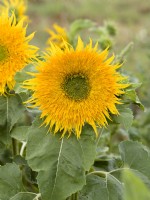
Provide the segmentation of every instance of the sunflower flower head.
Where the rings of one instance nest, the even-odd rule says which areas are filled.
[[[23,18],[25,19],[23,20],[27,22],[29,21],[28,16],[25,15],[27,8],[27,2],[24,0],[4,0],[3,3],[4,4],[0,6],[0,10],[3,12],[8,12],[9,16],[13,15],[11,14],[14,13],[16,18],[16,22],[17,22]]]
[[[64,47],[64,41],[68,42],[69,41],[66,30],[60,26],[56,24],[53,25],[54,31],[49,29],[48,30],[49,35],[50,33],[50,37],[48,39],[47,44],[50,45],[51,43],[52,42],[59,47],[63,49]]]
[[[23,24],[24,20],[20,20],[16,25],[16,18],[14,14],[10,17],[8,17],[8,14],[9,13],[5,12],[1,14],[0,19],[0,95],[4,94],[6,92],[6,88],[9,88],[11,91],[13,88],[15,83],[14,78],[15,74],[23,68],[30,62],[31,62],[31,58],[34,58],[37,50],[37,48],[28,44],[31,39],[33,38],[34,34],[32,34],[26,37],[26,27],[23,27]]]
[[[119,96],[124,93],[124,89],[129,85],[121,83],[124,78],[120,73],[115,70],[121,66],[118,64],[111,64],[114,58],[114,55],[107,60],[108,52],[108,48],[101,52],[97,49],[97,45],[93,46],[91,41],[85,47],[80,37],[75,49],[65,42],[64,41],[65,49],[63,50],[56,45],[52,44],[49,50],[50,56],[48,53],[45,57],[45,62],[40,61],[37,67],[38,73],[31,74],[35,77],[34,78],[26,81],[24,86],[27,88],[33,90],[33,97],[27,102],[33,103],[33,106],[38,106],[41,111],[42,111],[41,118],[44,118],[44,124],[49,126],[49,129],[55,132],[62,131],[62,138],[66,133],[70,135],[73,131],[77,138],[79,138],[82,132],[82,128],[86,122],[92,126],[97,135],[97,125],[101,127],[107,125],[107,118],[110,118],[110,113],[115,114],[119,114],[115,104],[120,104],[120,100]]]

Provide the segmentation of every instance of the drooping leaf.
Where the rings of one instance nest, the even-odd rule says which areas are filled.
[[[125,170],[123,173],[123,180],[125,188],[124,195],[125,200],[149,200],[150,198],[150,192],[149,190],[139,177],[138,177],[133,173],[129,170]]]
[[[3,166],[0,166],[0,199],[3,200],[7,200],[9,199],[19,192],[23,191],[23,189],[21,175],[19,167],[16,164],[12,163],[11,164],[7,164]]]
[[[63,200],[70,195],[81,189],[85,183],[85,171],[89,170],[90,166],[93,164],[95,155],[96,154],[95,149],[95,135],[90,127],[84,127],[83,134],[79,140],[72,134],[69,138],[65,137],[60,140],[61,134],[57,133],[55,136],[51,133],[47,133],[48,129],[44,127],[38,127],[42,124],[41,120],[37,119],[33,124],[28,133],[27,152],[27,159],[29,164],[32,169],[39,172],[38,178],[37,178],[41,194],[44,200]]]

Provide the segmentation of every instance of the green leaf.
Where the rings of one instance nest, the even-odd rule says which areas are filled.
[[[124,187],[122,182],[124,179],[122,180],[122,173],[125,174],[130,170],[135,174],[137,175],[136,179],[140,180],[140,184],[138,181],[138,185],[141,185],[141,188],[147,186],[150,187],[150,153],[148,149],[140,143],[131,141],[125,141],[120,143],[119,148],[123,162],[123,166],[114,170],[108,172],[102,171],[94,171],[87,175],[87,179],[86,184],[80,192],[79,195],[79,200],[109,200],[122,200],[123,198]],[[133,188],[134,189],[133,193],[134,193],[136,187],[139,187],[133,184],[136,184],[132,178],[131,179],[132,183],[128,184],[128,182],[126,187],[129,187],[128,190]],[[149,198],[142,199],[143,198],[139,195],[143,195],[143,191],[142,193],[138,195],[142,198],[136,199],[135,197],[135,200],[148,200]],[[136,198],[137,194],[133,194]],[[128,179],[124,181],[126,182],[129,180]],[[130,187],[130,184],[132,184],[132,187]],[[129,199],[124,199],[127,200],[131,200]],[[150,197],[148,196],[146,195],[146,197]],[[132,199],[134,200],[134,198],[130,198]],[[146,186],[144,185],[145,182]],[[127,191],[130,192],[132,191]]]
[[[16,126],[18,127],[14,127],[11,132],[11,137],[12,137],[20,141],[26,141],[27,139],[27,135],[29,126]]]
[[[128,166],[129,168],[137,171],[141,173],[147,177],[150,181],[150,151],[144,146],[140,143],[138,142],[128,141],[124,141],[119,144],[119,150],[121,154],[122,159],[124,163],[124,166]]]
[[[138,178],[135,174],[128,170],[127,170],[123,172],[123,180],[125,188],[125,194],[124,192],[125,200],[146,200],[150,199],[150,192],[149,190],[139,177]]]
[[[39,172],[37,180],[38,180],[39,188],[42,196],[44,200],[64,200],[64,199],[82,188],[85,183],[85,171],[89,170],[94,161],[95,155],[96,154],[95,147],[95,135],[93,132],[91,127],[87,126],[85,128],[83,131],[83,134],[79,140],[78,140],[73,133],[69,138],[65,137],[62,139],[60,139],[61,135],[58,133],[54,135],[50,133],[47,135],[48,129],[44,127],[40,127],[41,123],[41,120],[37,119],[29,130],[28,136],[27,149],[27,156],[26,158],[30,167],[34,170]]]
[[[106,172],[105,178],[93,174],[87,175],[86,185],[83,188],[81,192],[80,190],[79,196],[79,200],[114,200],[118,200],[122,199],[123,192],[122,183],[118,181],[115,177],[110,174],[107,174]]]
[[[143,105],[140,101],[137,95],[135,90],[127,90],[125,94],[125,98],[132,101],[133,103],[138,105],[142,110],[144,110],[144,106]]]
[[[21,192],[15,195],[15,196],[10,199],[11,200],[35,200],[33,199],[37,200],[39,199],[35,197],[38,196],[34,193],[26,192]]]
[[[38,198],[35,198],[38,196],[34,193],[28,192],[19,192],[19,193],[15,195],[15,196],[10,199],[11,200],[38,200]]]
[[[117,123],[122,124],[125,129],[127,130],[132,126],[133,118],[133,114],[131,109],[127,108],[119,108],[118,111],[119,111],[119,115],[117,116],[113,116],[114,121]]]
[[[133,82],[129,84],[131,85],[126,89],[129,90],[134,90],[140,87],[141,87],[142,83],[140,82]]]
[[[21,175],[19,167],[16,164],[12,163],[14,164],[10,163],[12,164],[7,164],[3,166],[0,167],[0,199],[3,200],[7,200],[9,199],[19,192],[21,192],[23,189]]]
[[[23,85],[23,83],[24,81],[32,78],[33,77],[26,72],[35,72],[35,67],[31,64],[29,65],[28,65],[20,71],[16,73],[15,78],[16,83],[14,88],[15,92],[19,94],[22,93],[27,93],[28,90],[22,87]]]
[[[0,164],[3,164],[12,162],[12,152],[9,148],[8,150],[8,146],[7,148],[6,145],[0,143]]]
[[[136,192],[136,188],[141,184],[141,188],[147,186],[150,187],[150,152],[146,147],[141,144],[137,142],[129,141],[124,141],[119,144],[119,149],[123,163],[122,167],[108,172],[102,171],[94,171],[87,175],[87,179],[86,184],[80,192],[79,195],[79,200],[109,200],[122,200],[123,198],[124,187],[122,181],[126,181],[125,182],[129,181],[127,176],[126,180],[122,179],[122,172],[124,177],[126,173],[130,170],[137,176],[135,179],[139,180],[137,184],[138,184],[138,186],[135,184],[136,180],[134,181],[134,176],[132,180],[132,176],[131,178],[131,183],[126,185],[125,192],[126,190],[130,190],[128,192],[133,189],[132,193],[131,197],[137,197],[137,195],[133,193]],[[139,191],[139,197],[141,197],[141,199],[135,198],[135,200],[148,200],[149,198],[142,199],[142,195],[145,193]],[[148,194],[146,194],[146,197],[149,197]],[[130,184],[132,184],[132,187],[130,187]],[[147,190],[147,188],[146,187],[145,194]],[[131,200],[129,199],[124,199],[127,200]],[[134,200],[134,198],[130,199]],[[145,182],[146,186],[144,185]]]
[[[78,141],[78,143],[79,143],[82,150],[83,157],[83,161],[84,167],[86,171],[90,171],[89,170],[91,166],[94,162],[96,154],[96,147],[95,134],[93,130],[90,125],[85,125],[82,130],[82,133],[81,137]]]
[[[0,96],[0,139],[3,143],[7,144],[9,142],[10,138],[10,132],[13,127],[17,122],[22,115],[25,110],[25,108],[19,95],[11,95],[7,96]]]

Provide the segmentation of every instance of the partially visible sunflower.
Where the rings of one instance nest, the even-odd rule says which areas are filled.
[[[0,94],[4,94],[6,90],[7,86],[10,90],[14,88],[13,87],[15,83],[14,78],[15,73],[25,67],[31,60],[30,59],[35,57],[35,54],[37,50],[37,48],[28,44],[31,39],[33,38],[34,34],[34,33],[28,36],[26,36],[26,27],[23,27],[23,20],[20,20],[16,25],[16,18],[14,14],[10,17],[8,17],[8,13],[6,12],[7,13],[2,13],[0,17]]]
[[[23,18],[25,19],[23,20],[27,22],[29,21],[28,16],[25,15],[27,8],[27,4],[26,0],[3,0],[2,2],[4,3],[0,6],[0,10],[3,12],[8,12],[8,13],[11,17],[12,13],[15,13],[16,19],[17,22]]]
[[[119,114],[115,104],[120,104],[120,95],[124,93],[124,89],[129,85],[122,83],[125,78],[120,73],[116,71],[120,66],[119,64],[111,64],[115,56],[106,59],[108,55],[108,48],[101,52],[97,50],[97,44],[92,48],[92,41],[84,47],[82,40],[79,37],[76,49],[64,42],[65,48],[64,50],[52,43],[49,50],[50,56],[46,54],[46,62],[39,61],[39,64],[37,68],[38,73],[33,73],[34,78],[26,81],[25,83],[25,87],[34,91],[32,98],[27,102],[33,103],[33,106],[37,106],[42,111],[41,118],[44,118],[44,124],[49,125],[49,129],[57,133],[58,131],[62,131],[62,137],[67,133],[70,135],[73,131],[78,139],[81,134],[83,125],[88,122],[92,127],[97,135],[97,130],[96,126],[107,126],[107,118],[110,118],[110,113],[115,114]]]
[[[49,29],[48,30],[49,35],[50,33],[50,37],[49,37],[47,42],[50,46],[51,42],[52,42],[59,47],[63,49],[64,47],[64,41],[69,42],[69,37],[68,39],[67,30],[66,32],[65,28],[63,28],[60,26],[56,24],[53,25],[54,31],[53,31]]]

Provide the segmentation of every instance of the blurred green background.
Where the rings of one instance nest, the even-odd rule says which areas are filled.
[[[142,83],[142,85],[137,91],[141,100],[145,107],[145,111],[141,111],[136,108],[136,114],[133,126],[129,131],[130,137],[135,140],[141,138],[145,140],[148,147],[150,144],[150,99],[150,88],[149,90],[150,82],[150,0],[81,0],[30,0],[28,7],[28,14],[30,17],[31,21],[29,25],[29,31],[37,31],[33,43],[40,47],[43,51],[46,46],[46,42],[49,36],[45,29],[52,28],[53,23],[57,23],[57,24],[69,29],[70,25],[74,20],[81,19],[89,19],[96,22],[97,26],[102,26],[108,21],[114,22],[116,26],[117,33],[114,39],[114,44],[111,51],[118,55],[124,47],[130,42],[134,42],[134,45],[130,52],[126,57],[126,60],[124,64],[124,70],[128,72],[128,74],[136,80]]]

